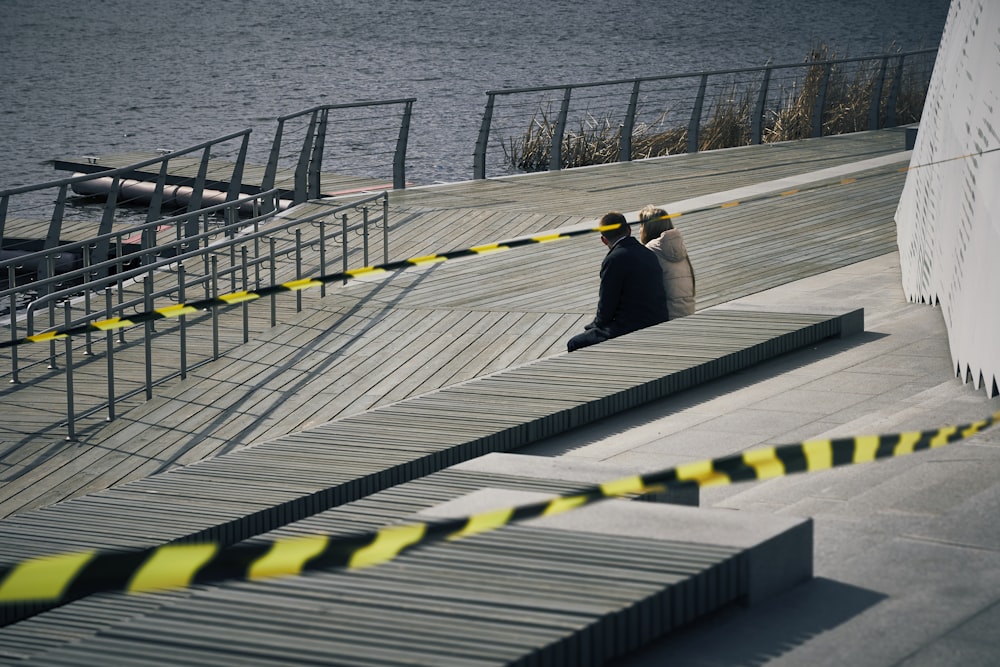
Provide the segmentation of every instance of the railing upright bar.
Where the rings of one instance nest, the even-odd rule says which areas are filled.
[[[183,381],[187,376],[187,330],[186,315],[181,314],[178,318],[179,346],[179,365],[180,377]],[[182,261],[177,264],[178,296],[178,303],[182,304],[185,303],[186,272]]]
[[[144,325],[145,391],[146,401],[151,400],[153,396],[152,391],[152,341],[154,329],[152,320],[147,320]],[[153,309],[153,299],[152,295],[153,287],[153,273],[151,270],[148,274],[143,286],[144,290],[144,308],[147,312]]]
[[[325,231],[326,227],[326,220],[321,218],[318,223],[319,233],[319,273],[323,275],[326,271],[326,235]],[[321,297],[326,297],[326,284],[324,281],[320,287],[320,293]]]
[[[315,199],[320,197],[321,185],[321,174],[326,133],[327,127],[328,109],[324,108],[318,112],[318,117],[317,130],[310,154],[309,165],[309,175],[307,191],[307,199]]]
[[[302,268],[302,250],[301,229],[295,229],[295,275],[297,281],[303,279]],[[295,290],[296,300],[296,312],[301,312],[302,308],[302,290]]]
[[[68,186],[64,183],[59,189],[56,202],[51,219],[44,247],[47,249],[52,249],[58,247],[61,233],[61,229],[64,212]]]
[[[348,217],[346,213],[341,215],[342,264],[342,270],[345,274],[348,270]],[[342,280],[342,283],[346,285],[348,281],[346,274]]]
[[[147,211],[146,222],[154,222],[160,218],[164,193],[169,165],[169,159],[164,159],[161,163],[154,190]]]
[[[821,137],[823,132],[823,116],[825,111],[827,91],[832,70],[832,65],[828,60],[823,67],[823,73],[817,89],[817,95],[812,113],[811,125],[812,129],[811,137]]]
[[[218,360],[220,355],[219,348],[219,327],[218,308],[212,308],[212,320],[213,360]],[[217,257],[213,254],[210,259],[211,269],[211,286],[212,298],[217,298],[219,294],[218,281],[218,264]]]
[[[273,285],[277,284],[276,271],[276,242],[274,237],[269,237],[269,256],[270,284]],[[276,326],[277,320],[276,301],[277,295],[272,293],[270,297],[271,323],[272,328]]]
[[[3,248],[4,236],[4,231],[9,201],[9,195],[0,196],[0,248]]]
[[[708,73],[701,74],[699,88],[696,97],[688,127],[687,146],[687,153],[698,153],[698,147],[700,124],[707,85]]]
[[[9,296],[10,302],[10,321],[11,339],[12,343],[18,340],[17,310],[16,293],[12,291]],[[11,384],[19,384],[18,353],[18,346],[13,344],[11,348],[12,373],[10,381]],[[9,284],[14,286],[16,278],[16,271],[13,264],[8,267],[8,276]]]
[[[869,110],[868,125],[868,130],[874,130],[879,129],[881,104],[889,58],[888,56],[883,56],[881,60],[878,74],[872,88]]]
[[[751,119],[751,138],[750,143],[753,145],[758,145],[762,143],[764,116],[768,91],[772,70],[771,66],[766,66],[763,73],[761,85],[756,103],[754,107],[754,113]]]
[[[75,430],[75,414],[73,379],[72,337],[65,337],[65,365],[66,387],[67,431],[66,441],[75,441],[76,437]],[[70,327],[72,318],[71,305],[68,301],[64,304],[64,310],[65,326]]]
[[[280,155],[280,149],[282,140],[284,120],[279,118],[268,160],[265,169],[261,186],[262,190],[270,190],[275,187],[276,177]],[[264,212],[270,212],[276,209],[271,209]]]
[[[304,138],[294,176],[294,193],[293,200],[294,204],[299,204],[307,201],[308,197],[307,187],[309,163],[315,135],[317,121],[316,112],[313,112]]]
[[[564,93],[551,141],[549,167],[549,171],[557,171],[562,169],[562,145],[568,116],[572,87],[565,87]]]
[[[248,249],[244,245],[241,249],[242,288],[245,292],[249,289],[248,256]],[[245,300],[242,305],[243,325],[243,342],[246,343],[249,341],[249,303]]]
[[[491,92],[487,93],[488,97],[475,148],[474,157],[474,168],[473,179],[486,179],[486,157],[495,101],[495,94]]]
[[[632,158],[632,137],[638,106],[638,100],[640,89],[640,80],[636,79],[633,84],[624,120],[621,128],[621,132],[619,148],[619,162],[629,162]]]
[[[227,191],[226,202],[231,202],[239,199],[242,189],[242,182],[250,135],[250,131],[243,137],[232,172],[229,186]],[[262,187],[263,191],[271,188],[266,188]]]
[[[188,204],[188,210],[196,211],[201,209],[203,197],[210,157],[210,147],[205,147],[196,176],[190,201]],[[197,216],[192,216],[187,219],[185,227],[185,236],[196,236],[200,233]]]
[[[886,106],[887,119],[886,120],[886,127],[896,127],[897,123],[897,104],[902,84],[904,69],[904,61],[907,54],[900,54],[895,76],[891,86]]]
[[[405,189],[406,185],[406,173],[405,164],[412,110],[413,104],[413,100],[407,100],[404,105],[399,132],[394,153],[393,164],[393,189]]]
[[[383,201],[382,205],[383,209],[382,215],[383,237],[383,264],[389,264],[389,205],[388,196],[387,194],[383,196]]]
[[[363,266],[369,266],[369,231],[368,227],[369,223],[369,214],[368,207],[364,206],[362,209],[362,216],[363,222],[362,226],[363,232]]]
[[[91,310],[91,290],[89,286],[90,281],[89,276],[85,273],[84,287],[84,309],[85,317],[89,317]],[[90,356],[93,354],[92,349],[92,332],[88,329],[85,335],[85,343],[84,356]],[[85,268],[91,267],[91,259],[90,246],[83,246],[83,263]]]
[[[108,408],[107,422],[115,420],[115,407],[116,399],[115,394],[114,371],[114,333],[111,329],[106,332],[107,382]],[[105,288],[105,303],[106,309],[105,318],[110,320],[113,316],[113,297],[111,285]]]

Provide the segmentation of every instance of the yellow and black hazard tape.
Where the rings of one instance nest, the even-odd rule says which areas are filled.
[[[396,271],[412,267],[438,263],[457,258],[486,254],[531,245],[567,239],[608,230],[610,225],[533,236],[418,257],[291,281],[254,290],[232,292],[215,297],[144,311],[128,317],[118,317],[91,322],[73,327],[58,328],[18,339],[0,341],[0,350],[28,343],[48,342],[91,332],[105,332],[133,326],[146,322],[195,314],[206,309],[227,307],[281,293],[294,292],[363,276]],[[857,182],[859,178],[843,177],[835,183],[821,181],[809,186],[752,196],[742,199],[670,213],[664,217],[672,218],[719,209],[728,209],[742,204],[786,197],[838,185],[849,185]],[[932,163],[895,168],[890,171],[869,174],[867,178],[893,173],[905,172],[922,167],[972,157],[1000,149],[989,149],[975,153],[948,158]]]
[[[577,493],[545,501],[458,518],[395,525],[347,537],[320,535],[280,539],[269,543],[241,544],[224,547],[216,543],[170,544],[147,549],[111,552],[93,550],[34,558],[0,568],[0,604],[35,602],[63,603],[93,593],[107,591],[143,593],[227,580],[255,580],[299,574],[305,570],[339,567],[354,570],[390,561],[409,548],[439,540],[452,540],[496,529],[518,520],[559,514],[604,498],[664,492],[669,488],[718,486],[743,481],[767,479],[896,457],[940,447],[967,438],[1000,421],[999,411],[981,421],[931,430],[804,442],[757,449],[745,453],[682,465],[665,471],[623,478],[587,488]]]
[[[47,342],[92,332],[105,332],[133,326],[146,322],[194,314],[206,309],[231,306],[280,293],[295,292],[327,284],[363,276],[396,271],[407,268],[442,262],[462,257],[482,255],[529,245],[546,243],[609,230],[614,226],[598,226],[598,227],[553,233],[494,243],[371,266],[282,283],[251,291],[239,291],[220,295],[215,297],[168,306],[138,313],[128,317],[117,317],[92,322],[72,327],[59,328],[14,340],[0,341],[0,350],[27,343]]]

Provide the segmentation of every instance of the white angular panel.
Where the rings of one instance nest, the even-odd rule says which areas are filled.
[[[994,396],[1000,381],[1000,171],[1000,2],[996,0],[953,0],[942,38],[896,218],[904,292],[912,302],[940,303],[947,328],[953,365],[958,375]]]

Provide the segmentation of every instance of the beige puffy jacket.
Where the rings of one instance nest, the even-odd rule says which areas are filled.
[[[693,270],[687,251],[679,230],[673,229],[662,233],[660,237],[650,240],[646,247],[656,254],[662,270],[670,320],[695,313],[695,282]]]

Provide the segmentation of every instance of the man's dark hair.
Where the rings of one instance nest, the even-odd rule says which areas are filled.
[[[613,211],[605,214],[600,221],[600,226],[605,227],[617,225],[618,226],[602,231],[602,235],[610,244],[627,235],[630,230],[625,217],[621,212]]]

